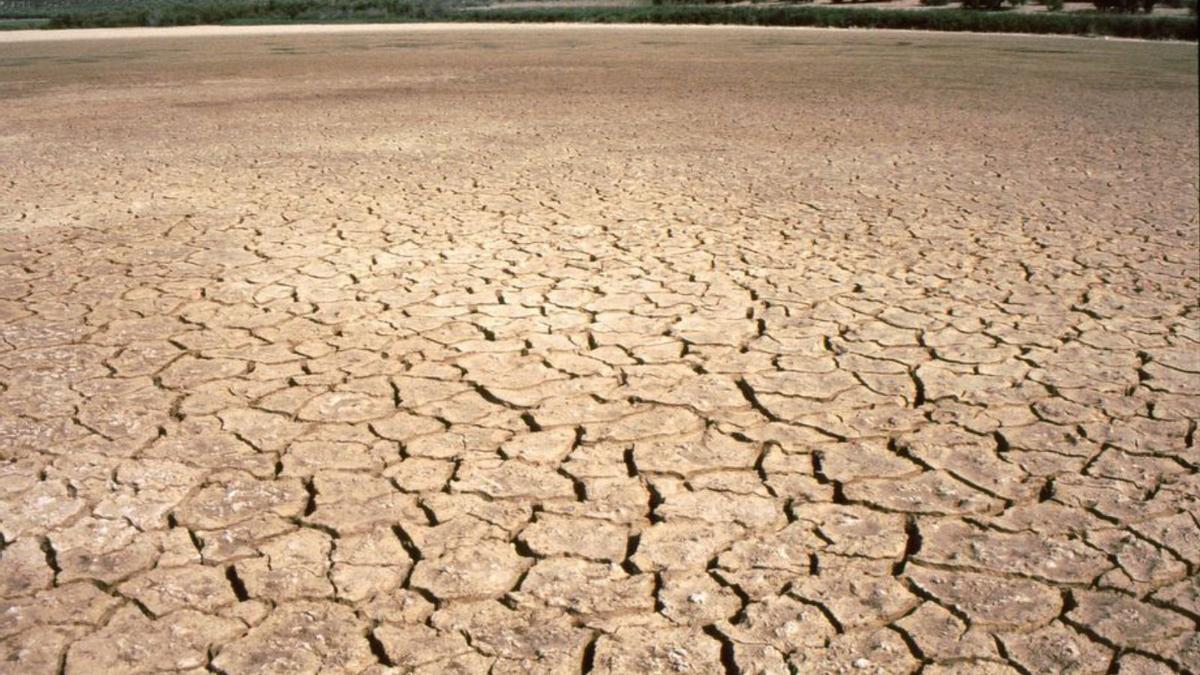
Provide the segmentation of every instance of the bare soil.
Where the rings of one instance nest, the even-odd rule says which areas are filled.
[[[0,35],[0,668],[0,673],[199,672],[1025,673],[1200,672],[1200,496],[1196,45],[1093,40],[797,29],[492,26],[143,29]]]

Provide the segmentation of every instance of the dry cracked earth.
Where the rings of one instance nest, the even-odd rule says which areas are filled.
[[[0,672],[9,673],[1049,673],[1200,672],[1200,343],[1196,45],[799,30],[412,27],[350,32],[0,41]]]

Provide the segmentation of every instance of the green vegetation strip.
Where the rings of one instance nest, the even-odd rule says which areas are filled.
[[[456,12],[476,20],[520,22],[568,22],[761,25],[766,26],[798,26],[912,29],[920,30],[1097,35],[1135,38],[1197,40],[1197,21],[1194,17],[1133,16],[1093,13],[1026,13],[961,10],[926,10],[846,9],[815,6],[776,5],[770,6],[653,5],[613,7],[561,7],[466,9]]]
[[[65,6],[50,14],[47,28],[343,21],[442,21],[714,24],[912,29],[924,30],[1087,35],[1153,39],[1197,40],[1196,17],[1160,16],[1135,16],[1086,12],[1058,13],[991,12],[949,9],[930,10],[844,9],[825,6],[787,5],[748,6],[671,4],[603,7],[565,6],[554,7],[488,8],[415,0],[203,0],[192,2],[128,2]]]
[[[50,14],[48,28],[193,25],[235,23],[283,23],[329,21],[440,21],[453,20],[452,13],[445,4],[419,0],[203,0],[190,2],[135,2],[116,3],[83,9],[65,8]]]
[[[9,30],[22,30],[40,28],[45,28],[50,20],[43,18],[13,18],[15,19],[0,18],[0,31]]]

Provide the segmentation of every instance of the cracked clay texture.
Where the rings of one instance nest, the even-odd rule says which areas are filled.
[[[1091,40],[769,29],[420,26],[272,33],[271,29],[78,39],[0,37],[0,673],[15,673],[985,673],[1155,674],[1200,672],[1200,508],[1196,45]]]

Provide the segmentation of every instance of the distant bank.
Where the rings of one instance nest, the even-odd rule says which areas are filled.
[[[0,4],[0,28],[86,28],[95,27],[368,22],[439,22],[701,24],[819,27],[1104,36],[1145,39],[1197,40],[1197,17],[1097,12],[1048,12],[989,11],[941,7],[925,9],[853,8],[790,3],[752,4],[640,4],[596,6],[565,4],[514,7],[473,5],[421,0],[214,0],[125,2],[93,0],[71,3],[46,2],[47,13],[37,17],[38,0],[28,0],[24,3]],[[5,12],[6,6],[22,7],[21,13]]]

